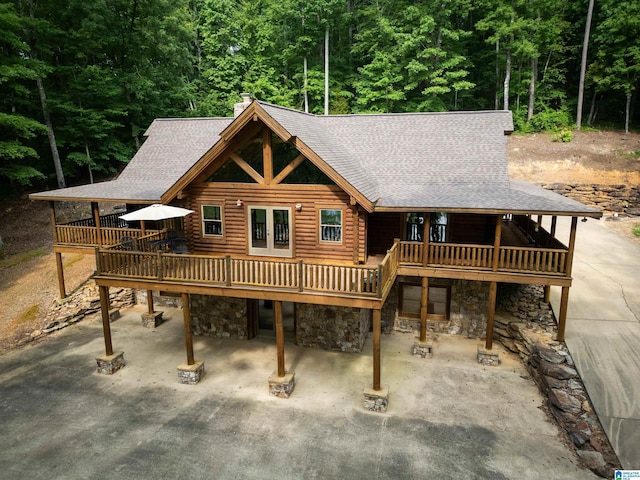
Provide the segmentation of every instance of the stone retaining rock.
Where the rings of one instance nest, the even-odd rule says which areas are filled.
[[[519,355],[547,401],[547,410],[567,436],[568,443],[573,445],[584,466],[604,478],[613,478],[614,470],[622,468],[619,461],[607,438],[590,402],[588,395],[576,370],[565,343],[555,341],[555,325],[548,326],[543,314],[542,321],[529,320],[525,322],[515,316],[519,311],[497,311],[495,321],[494,338],[502,343],[506,348]],[[536,306],[544,302],[537,301]]]
[[[622,184],[616,185],[588,184],[582,184],[542,183],[542,187],[578,201],[586,205],[593,206],[607,212],[628,212],[629,209],[636,209],[640,208],[640,186],[630,186]]]
[[[89,280],[67,298],[57,300],[46,316],[43,321],[43,327],[32,332],[28,336],[21,340],[19,344],[24,344],[48,334],[72,325],[89,316],[100,312],[100,301],[98,288],[93,280]],[[110,310],[123,308],[135,305],[135,296],[133,290],[124,288],[109,288]]]

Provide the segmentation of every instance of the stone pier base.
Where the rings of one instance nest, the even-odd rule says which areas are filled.
[[[275,396],[279,398],[289,398],[295,386],[295,372],[286,372],[284,377],[279,377],[276,371],[268,378],[269,392],[270,396]]]
[[[163,319],[163,312],[159,311],[157,312],[149,313],[145,313],[141,315],[142,325],[147,328],[154,328],[158,326],[162,323]]]
[[[484,345],[478,345],[477,356],[478,363],[482,364],[486,366],[498,366],[501,362],[499,358],[499,353],[494,350],[487,350]]]
[[[116,308],[117,309],[113,309],[109,310],[109,319],[110,323],[113,322],[121,317],[120,312],[120,310]]]
[[[424,342],[420,341],[417,337],[414,341],[413,352],[413,356],[424,358],[432,358],[433,354],[433,341],[427,337],[427,340]]]
[[[364,397],[364,406],[365,410],[381,413],[386,413],[388,405],[389,389],[389,385],[383,385],[380,390],[375,390],[371,387],[366,388],[363,393]]]
[[[126,365],[124,358],[124,352],[120,351],[119,352],[115,352],[111,355],[104,355],[96,357],[97,367],[97,372],[101,374],[105,374],[110,375],[114,373]]]
[[[177,367],[178,373],[178,377],[179,383],[184,384],[189,384],[194,385],[199,383],[205,375],[205,370],[204,361],[195,361],[193,365],[189,365],[185,363],[180,365]]]

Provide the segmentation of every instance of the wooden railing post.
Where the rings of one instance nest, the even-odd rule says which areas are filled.
[[[496,222],[494,242],[492,269],[494,272],[498,270],[500,249],[501,232],[502,224],[502,215],[496,215]]]
[[[298,265],[298,291],[303,293],[304,289],[304,264],[303,260],[299,260]]]
[[[102,263],[100,255],[100,251],[99,247],[95,247],[95,256],[96,274],[100,274],[103,272]]]
[[[231,256],[226,254],[225,258],[226,276],[226,284],[227,286],[231,286],[232,282],[232,275]]]
[[[378,265],[376,275],[377,273],[377,296],[378,298],[382,298],[383,283],[383,270],[382,265]]]
[[[161,251],[157,251],[157,275],[158,281],[162,281],[164,277],[164,272],[163,257]]]
[[[424,213],[424,218],[423,245],[423,252],[422,265],[426,267],[429,262],[429,254],[430,232],[430,220],[431,216],[429,212]]]

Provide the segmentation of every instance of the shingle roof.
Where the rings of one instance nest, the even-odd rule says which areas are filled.
[[[600,215],[598,210],[531,184],[509,180],[506,157],[506,134],[514,130],[510,111],[426,113],[317,116],[258,101],[258,106],[293,136],[310,148],[339,175],[379,209],[402,209],[547,212],[587,215]],[[33,194],[32,198],[60,199],[75,198],[157,202],[220,138],[219,134],[233,122],[234,118],[210,118],[206,119],[159,119],[153,122],[145,134],[149,137],[116,181]]]
[[[37,199],[72,200],[82,199],[142,202],[152,203],[160,201],[162,195],[196,163],[219,139],[219,133],[231,123],[234,118],[195,118],[191,119],[156,119],[145,132],[146,140],[117,179],[111,181],[32,194],[31,198]]]

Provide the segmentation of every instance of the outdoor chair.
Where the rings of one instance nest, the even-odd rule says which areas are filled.
[[[178,254],[188,254],[189,252],[188,244],[186,238],[179,237],[177,238],[172,238],[168,240],[171,253]]]
[[[133,251],[135,246],[135,239],[132,237],[128,236],[124,236],[120,238],[120,244],[123,249],[129,251]]]

